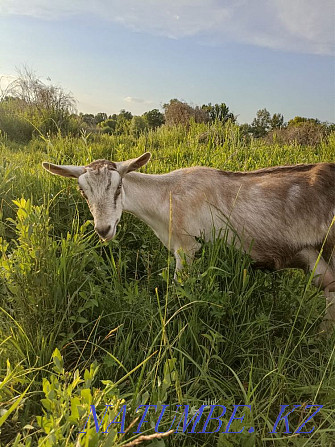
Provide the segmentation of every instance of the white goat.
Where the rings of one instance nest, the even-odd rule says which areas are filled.
[[[43,167],[54,174],[78,179],[79,187],[87,201],[94,219],[95,230],[103,240],[113,239],[123,211],[130,212],[148,224],[165,246],[175,254],[177,272],[183,265],[183,257],[189,263],[200,245],[195,239],[201,235],[210,240],[214,228],[216,234],[227,228],[227,222],[241,238],[242,247],[247,250],[252,246],[251,255],[258,265],[275,269],[286,267],[299,267],[314,271],[314,282],[324,289],[328,305],[325,319],[327,323],[335,322],[335,225],[332,225],[335,208],[335,163],[325,163],[268,168],[249,172],[228,172],[205,167],[184,168],[160,176],[133,172],[150,161],[150,152],[137,158],[121,162],[98,160],[87,166],[60,166],[44,162]],[[318,255],[323,245],[323,257]]]

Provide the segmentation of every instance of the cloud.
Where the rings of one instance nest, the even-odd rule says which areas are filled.
[[[333,53],[335,40],[335,7],[333,1],[324,0],[320,1],[310,0],[275,0],[275,4],[278,12],[278,17],[286,31],[300,42],[304,42],[314,53],[329,54]]]
[[[145,100],[142,100],[144,99],[128,96],[124,98],[124,102],[125,101],[129,103],[138,103],[142,104],[145,103]]]
[[[94,15],[106,20],[118,23],[132,30],[177,39],[193,36],[204,42],[219,44],[227,42],[237,42],[288,51],[321,54],[332,54],[334,39],[334,9],[332,0],[217,0],[97,0],[93,2],[89,0],[55,0],[48,2],[41,0],[1,0],[0,14],[6,15],[13,14],[26,15],[49,20],[58,20],[66,17],[87,14]]]
[[[148,100],[143,99],[129,96],[128,96],[124,98],[124,101],[131,104],[145,104],[150,105],[148,104],[153,104],[153,102]]]

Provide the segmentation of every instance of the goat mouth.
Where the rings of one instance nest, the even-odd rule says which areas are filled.
[[[115,237],[117,226],[119,222],[119,218],[115,223],[112,231],[111,231],[104,237],[101,239],[105,242],[107,242],[111,240]]]

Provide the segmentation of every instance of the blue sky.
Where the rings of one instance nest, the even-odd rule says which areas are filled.
[[[124,108],[136,114],[161,106],[172,98],[178,98],[195,105],[211,102],[225,102],[238,117],[239,122],[251,122],[258,109],[265,107],[272,113],[281,112],[287,120],[297,115],[318,118],[325,121],[335,121],[334,103],[335,97],[334,62],[334,4],[328,0],[140,0],[54,0],[50,2],[39,0],[0,0],[0,74],[3,86],[16,75],[16,69],[26,65],[47,83],[47,78],[74,94],[79,111],[96,113],[100,111],[112,114]]]

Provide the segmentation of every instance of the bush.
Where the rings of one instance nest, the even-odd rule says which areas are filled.
[[[191,106],[185,102],[175,99],[170,101],[170,103],[164,105],[165,113],[165,121],[168,126],[181,125],[189,127],[191,120],[197,123],[203,123],[208,122],[209,118],[207,112],[199,107],[198,106],[194,107]]]
[[[307,122],[302,122],[297,125],[289,125],[288,127],[281,129],[276,129],[270,132],[269,133],[266,138],[266,141],[270,143],[274,141],[280,144],[291,144],[315,146],[321,143],[327,136],[328,132],[326,126],[312,122],[313,121],[305,121]]]
[[[0,102],[0,133],[2,134],[11,140],[21,143],[26,143],[31,140],[33,135],[34,127],[30,121],[20,112],[21,106],[19,101],[12,98],[8,98],[5,100]]]
[[[69,133],[78,134],[80,127],[80,121],[73,113],[75,110],[75,101],[71,94],[64,91],[61,87],[52,85],[47,85],[37,78],[33,72],[25,68],[19,75],[17,79],[10,84],[0,98],[0,130],[4,133],[11,139],[18,141],[26,142],[33,138],[34,133],[47,135],[60,133],[64,135]]]

